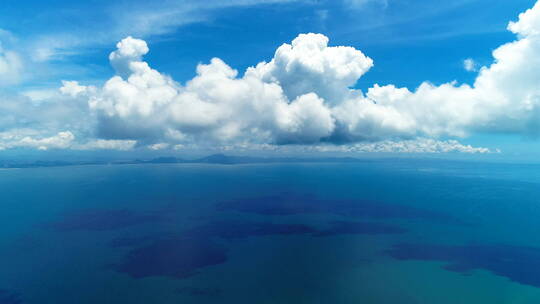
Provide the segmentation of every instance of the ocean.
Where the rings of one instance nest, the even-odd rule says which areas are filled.
[[[376,159],[353,163],[306,163],[221,165],[199,164],[94,165],[0,170],[0,304],[191,303],[350,303],[405,304],[506,303],[519,304],[540,303],[540,165],[430,159]]]

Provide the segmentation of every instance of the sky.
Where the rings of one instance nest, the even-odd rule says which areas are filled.
[[[443,1],[401,0],[197,0],[128,1],[4,0],[0,6],[0,155],[72,153],[129,153],[143,152],[151,154],[209,152],[322,154],[327,153],[444,153],[526,155],[540,158],[540,76],[540,5],[531,0],[465,0]]]

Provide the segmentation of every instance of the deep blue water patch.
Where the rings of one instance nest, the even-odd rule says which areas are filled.
[[[406,229],[396,226],[378,223],[364,222],[356,222],[340,221],[336,221],[327,229],[322,230],[314,234],[314,236],[320,236],[318,237],[329,236],[341,235],[348,234],[364,234],[368,235],[391,234],[400,234],[408,232]]]
[[[116,238],[109,244],[113,247],[125,247],[132,248],[123,261],[117,265],[113,265],[114,270],[127,274],[134,278],[141,278],[153,276],[166,276],[181,279],[195,275],[204,267],[223,263],[227,261],[227,250],[222,246],[215,243],[215,238],[226,239],[241,239],[254,236],[283,235],[316,233],[316,230],[307,226],[298,224],[282,224],[260,223],[244,221],[219,221],[195,227],[179,233],[167,233],[142,236]],[[202,291],[191,291],[183,290],[188,294],[202,293]]]
[[[112,266],[114,270],[127,274],[134,278],[141,278],[153,276],[166,276],[180,279],[190,277],[196,274],[205,267],[220,264],[227,261],[227,250],[222,246],[216,243],[217,239],[231,240],[274,235],[282,236],[289,235],[310,235],[318,237],[331,236],[346,234],[396,234],[405,232],[403,228],[377,223],[347,222],[334,222],[327,228],[321,230],[302,224],[279,224],[259,222],[243,221],[218,221],[198,226],[179,233],[166,233],[142,236],[116,238],[109,244],[113,247],[126,247],[131,249],[120,263]],[[199,292],[184,290],[184,293],[190,294]]]
[[[189,287],[184,287],[177,289],[177,293],[185,295],[194,296],[216,297],[218,297],[222,295],[222,290],[218,288],[209,288]]]
[[[155,276],[163,276],[172,277],[180,279],[189,277],[195,275],[202,268],[223,263],[227,261],[226,249],[224,247],[206,239],[190,238],[183,239],[179,238],[175,239],[157,240],[145,246],[131,250],[122,262],[113,266],[116,271],[127,274],[134,278],[141,278]]]
[[[488,271],[496,275],[505,277],[516,283],[538,287],[540,288],[540,248],[502,245],[478,245],[456,246],[422,244],[398,244],[388,251],[389,255],[399,260],[409,260],[440,261],[449,263],[444,268],[448,270],[468,275],[471,271],[480,269]]]
[[[183,233],[184,236],[198,238],[210,238],[217,237],[225,239],[232,239],[245,238],[255,236],[280,235],[305,234],[317,233],[317,230],[306,225],[300,224],[281,224],[265,223],[245,221],[218,221],[196,227],[188,230]]]
[[[0,289],[0,304],[22,304],[23,302],[21,298],[18,294],[15,293],[10,291]]]
[[[383,219],[388,218],[421,219],[446,223],[463,224],[461,220],[444,213],[418,208],[411,206],[386,203],[377,201],[365,200],[322,200],[310,196],[288,195],[275,195],[244,199],[234,200],[217,203],[217,209],[223,211],[231,210],[241,212],[258,214],[263,215],[279,215],[312,214],[333,214],[343,216],[354,216],[352,217]]]
[[[88,210],[78,211],[66,214],[59,220],[48,224],[47,226],[59,231],[71,231],[80,230],[101,231],[114,230],[133,226],[148,223],[156,223],[165,221],[168,218],[164,215],[156,212],[144,212],[125,209],[111,210],[106,209],[104,210],[96,209],[98,210]]]
[[[141,247],[148,244],[161,240],[170,240],[179,237],[171,233],[162,233],[158,234],[139,236],[131,236],[119,237],[114,239],[109,243],[110,247],[116,248],[120,248],[124,247],[131,248]]]
[[[219,238],[228,240],[237,239],[242,239],[250,237],[277,235],[310,234],[317,234],[321,232],[307,225],[299,224],[277,224],[261,222],[256,222],[237,220],[224,220],[209,223],[194,227],[181,232],[167,232],[156,234],[156,233],[148,235],[119,237],[112,240],[109,244],[112,247],[124,247],[133,248],[142,246],[156,241],[171,240],[177,238],[186,238],[209,239]]]

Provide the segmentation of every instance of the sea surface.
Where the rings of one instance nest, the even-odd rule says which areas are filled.
[[[76,304],[268,303],[457,304],[499,303],[526,304],[540,303],[540,165],[417,159],[383,159],[354,163],[308,163],[231,165],[189,164],[81,166],[0,170],[0,304]]]

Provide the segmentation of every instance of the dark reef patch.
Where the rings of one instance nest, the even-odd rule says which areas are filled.
[[[187,287],[183,287],[178,289],[177,288],[177,293],[185,295],[194,296],[217,297],[222,295],[222,290],[218,288],[207,288]]]
[[[22,304],[23,302],[21,298],[18,294],[5,290],[1,290],[0,288],[0,304]]]
[[[265,223],[258,223],[239,221],[220,221],[196,227],[174,235],[169,233],[145,236],[116,238],[109,244],[113,247],[128,247],[132,248],[121,263],[111,267],[116,271],[127,274],[134,278],[141,278],[153,276],[167,276],[181,279],[195,275],[202,268],[227,262],[227,253],[224,247],[215,243],[212,239],[241,239],[253,236],[282,235],[313,233],[317,231],[305,225],[285,225]],[[201,293],[203,291],[190,291],[184,290],[184,292],[191,294]]]
[[[46,226],[59,231],[89,230],[94,231],[103,231],[120,229],[137,225],[148,223],[155,223],[163,221],[167,219],[164,215],[153,212],[141,212],[124,209],[118,210],[90,210],[78,211],[73,213],[65,214],[61,220],[49,224]]]
[[[141,278],[155,276],[165,276],[177,278],[186,278],[194,275],[202,268],[223,263],[227,261],[226,249],[219,245],[206,239],[193,239],[189,238],[185,239],[179,238],[180,239],[157,240],[145,246],[131,250],[120,264],[112,266],[116,271],[127,274],[134,278]]]
[[[314,236],[319,236],[319,237],[340,235],[349,234],[364,234],[368,235],[391,234],[400,234],[408,232],[406,229],[400,227],[389,225],[377,223],[363,222],[356,222],[338,221],[334,222],[330,228],[314,233]]]
[[[151,235],[130,237],[121,237],[113,239],[109,244],[111,247],[116,248],[126,247],[131,248],[139,247],[159,240],[167,240],[175,238],[172,234],[168,233],[167,234]]]
[[[245,238],[255,236],[282,235],[304,234],[315,233],[318,231],[313,228],[302,224],[283,224],[261,223],[245,221],[218,221],[190,229],[184,232],[183,236],[198,238],[210,238],[217,237],[225,239],[232,239]]]
[[[224,220],[201,225],[178,233],[166,233],[141,236],[116,238],[109,244],[113,247],[126,247],[131,249],[119,264],[111,266],[114,270],[127,274],[134,278],[141,278],[153,276],[166,276],[181,279],[195,275],[202,268],[227,262],[227,250],[222,246],[216,243],[220,240],[227,240],[276,235],[282,236],[289,235],[309,235],[319,237],[347,234],[396,234],[405,232],[403,228],[377,223],[347,222],[334,222],[327,228],[321,230],[302,224],[279,224],[260,222]]]
[[[468,275],[471,271],[480,269],[488,271],[496,275],[508,278],[513,282],[536,287],[540,287],[540,248],[502,245],[477,245],[457,246],[418,244],[398,244],[386,252],[391,256],[399,260],[412,260],[439,261],[448,263],[443,269]]]
[[[343,216],[352,216],[358,218],[369,218],[380,219],[391,218],[414,219],[421,219],[447,223],[457,223],[464,224],[461,220],[440,212],[432,211],[405,205],[393,204],[368,200],[322,200],[309,196],[287,195],[278,195],[274,196],[266,196],[248,199],[244,199],[228,201],[217,203],[216,208],[222,211],[232,210],[234,211],[264,215],[279,215],[312,214],[333,214]]]

